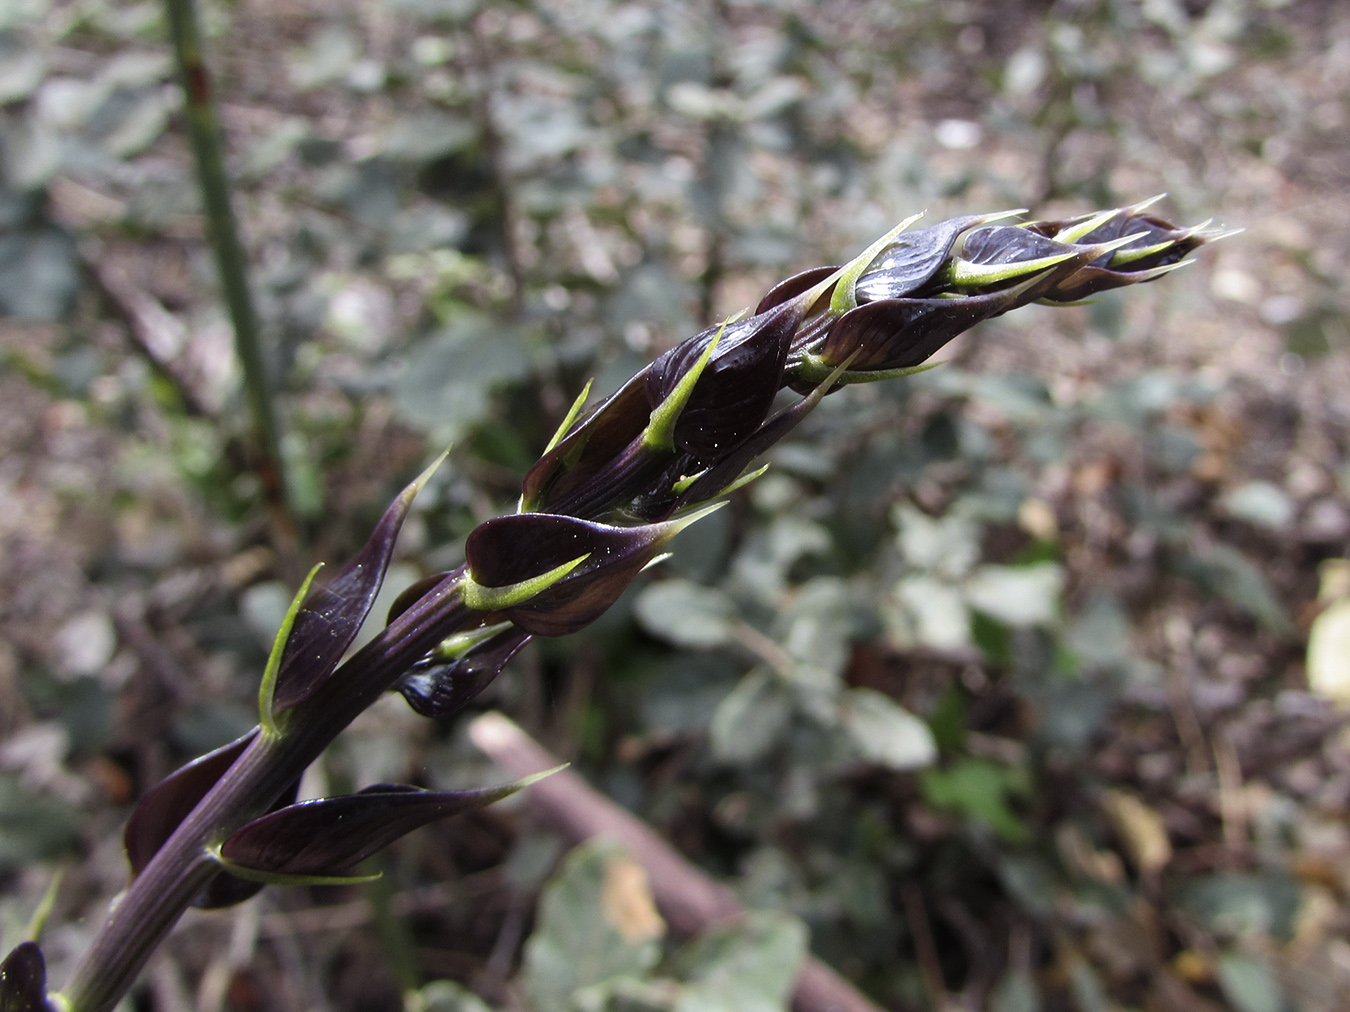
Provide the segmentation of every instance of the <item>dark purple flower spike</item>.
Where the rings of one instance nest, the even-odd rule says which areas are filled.
[[[567,635],[599,617],[681,529],[716,506],[689,512],[755,476],[746,469],[838,386],[910,373],[961,330],[1031,301],[1068,302],[1111,288],[1153,279],[1178,266],[1189,252],[1225,233],[1175,227],[1138,205],[1060,221],[995,224],[1003,215],[968,216],[907,233],[910,218],[843,266],[809,270],[774,287],[751,315],[702,332],[659,358],[573,427],[587,394],[583,392],[523,484],[518,514],[482,523],[466,540],[466,565],[420,582],[398,598],[384,633],[343,661],[380,588],[400,527],[427,472],[394,502],[356,558],[306,601],[303,587],[287,616],[262,680],[259,730],[183,768],[146,794],[127,826],[126,843],[134,879],[64,993],[71,1006],[85,1012],[111,1010],[187,904],[224,905],[247,897],[267,882],[349,882],[351,866],[418,826],[491,802],[529,782],[479,792],[437,792],[384,784],[344,797],[294,804],[297,779],[333,738],[383,691],[398,690],[420,714],[452,715],[477,695],[532,635]],[[26,943],[0,963],[0,1012],[48,1012],[41,954]],[[784,387],[804,395],[776,414],[769,414]]]

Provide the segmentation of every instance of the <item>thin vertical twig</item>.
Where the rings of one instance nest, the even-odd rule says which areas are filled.
[[[165,0],[172,42],[184,92],[188,132],[222,292],[232,324],[251,418],[256,432],[260,456],[258,472],[270,505],[289,521],[279,427],[255,309],[248,284],[245,258],[232,208],[220,129],[209,78],[202,56],[200,32],[192,0]]]
[[[525,288],[525,271],[517,236],[517,211],[509,168],[506,161],[505,142],[497,123],[493,96],[496,80],[495,57],[495,42],[484,30],[479,16],[470,20],[469,29],[472,42],[470,56],[477,78],[477,85],[472,99],[483,146],[490,168],[496,225],[500,232],[501,250],[510,284],[510,308],[513,317],[519,317],[523,311]]]

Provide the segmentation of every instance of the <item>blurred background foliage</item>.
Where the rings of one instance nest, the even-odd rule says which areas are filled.
[[[1350,681],[1344,553],[1350,526],[1350,11],[1333,0],[582,0],[203,3],[200,10],[283,428],[291,515],[269,512],[250,464],[239,376],[204,233],[161,5],[153,0],[0,0],[0,926],[11,945],[57,870],[65,872],[46,946],[58,983],[126,874],[117,833],[136,796],[177,765],[249,727],[258,672],[292,589],[311,560],[342,561],[396,492],[447,441],[456,449],[409,519],[388,591],[458,562],[471,527],[514,506],[520,478],[589,376],[603,396],[655,354],[800,269],[848,257],[899,219],[1025,207],[1046,218],[1168,193],[1165,214],[1246,227],[1180,275],[1070,310],[1027,309],[958,339],[932,374],[831,396],[733,504],[681,535],[674,558],[583,634],[530,646],[485,696],[738,892],[755,914],[742,928],[693,941],[670,937],[623,857],[589,846],[566,858],[520,799],[412,837],[383,858],[385,878],[370,890],[274,890],[231,913],[188,918],[128,1007],[158,1009],[389,1009],[403,989],[424,1009],[782,1009],[791,975],[808,945],[887,1009],[1313,1011],[1350,1006],[1350,753],[1342,731]],[[385,779],[455,787],[496,778],[453,722],[433,724],[390,697],[353,726],[305,783],[307,795]]]

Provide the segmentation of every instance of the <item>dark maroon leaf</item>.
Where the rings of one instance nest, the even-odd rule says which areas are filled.
[[[717,463],[700,475],[679,496],[670,507],[671,511],[700,503],[719,494],[729,485],[736,481],[754,460],[787,435],[817,404],[828,391],[822,384],[805,391],[806,397],[772,417],[755,433]]]
[[[1095,244],[1106,243],[1127,236],[1138,236],[1137,240],[1123,248],[1155,246],[1159,244],[1175,242],[1192,236],[1193,229],[1179,229],[1166,220],[1150,215],[1131,215],[1122,211],[1073,241],[1079,244]],[[1060,221],[1032,223],[1027,227],[1051,239],[1065,229],[1085,222],[1090,216],[1081,217]],[[1195,239],[1184,253],[1202,244],[1203,240]]]
[[[521,630],[511,628],[481,645],[465,657],[449,662],[427,660],[417,665],[402,678],[397,688],[411,707],[422,716],[443,718],[458,712],[476,697],[491,682],[510,659],[531,637]]]
[[[1120,271],[1094,266],[1087,266],[1077,270],[1045,292],[1041,298],[1055,302],[1077,302],[1099,293],[1149,280],[1153,276],[1147,271]],[[1152,265],[1157,266],[1166,261],[1150,258]]]
[[[840,317],[821,348],[820,355],[828,364],[836,365],[854,356],[848,368],[860,371],[906,368],[923,363],[953,338],[976,324],[1008,310],[1018,303],[1017,289],[1007,289],[999,292],[951,299],[898,299],[863,304]]]
[[[134,879],[139,874],[182,822],[210,790],[229,770],[258,732],[254,729],[241,738],[186,765],[167,777],[143,796],[129,820],[124,832],[124,844]],[[222,873],[214,878],[192,904],[201,908],[215,908],[233,905],[251,897],[261,886]],[[299,785],[298,779],[274,804],[274,808],[284,807],[294,801]]]
[[[385,512],[365,545],[331,581],[311,594],[297,615],[281,661],[274,698],[274,710],[280,712],[302,703],[333,671],[357,634],[378,593],[390,561],[397,536],[421,483],[420,479],[405,488]]]
[[[0,964],[0,1012],[50,1012],[46,999],[46,979],[45,962],[38,945],[27,940],[14,948]]]
[[[199,909],[221,909],[236,905],[253,897],[263,888],[263,884],[238,877],[225,872],[215,875],[193,901],[192,906]],[[277,800],[271,807],[271,811],[280,810],[294,803],[298,793],[299,783],[298,778]]]
[[[902,299],[863,304],[838,318],[817,353],[827,364],[834,365],[849,361],[849,372],[880,371],[915,367],[928,359],[957,335],[983,321],[1048,296],[1095,256],[1091,247],[1009,287],[996,291],[952,298]],[[793,384],[794,389],[802,390],[802,384]]]
[[[187,764],[165,778],[143,796],[128,821],[124,831],[124,845],[132,871],[132,878],[136,877],[178,826],[236,761],[257,733],[256,728],[241,738]]]
[[[375,785],[352,795],[299,803],[250,822],[230,836],[221,847],[222,858],[251,870],[290,875],[338,875],[415,829],[432,822],[485,806],[513,793],[520,785],[514,784],[489,789],[448,792],[434,792],[401,785]]]
[[[264,888],[264,884],[243,879],[222,871],[216,875],[193,901],[191,905],[198,909],[209,910],[229,908],[250,899]]]

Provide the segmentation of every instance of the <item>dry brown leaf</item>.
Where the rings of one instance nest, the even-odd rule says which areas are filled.
[[[665,922],[657,911],[646,871],[636,862],[624,855],[614,855],[606,864],[602,898],[604,917],[629,944],[661,937],[665,931]]]
[[[1134,794],[1121,790],[1104,791],[1102,801],[1103,807],[1131,862],[1142,875],[1148,878],[1156,876],[1172,859],[1172,849],[1165,825],[1160,815]]]

